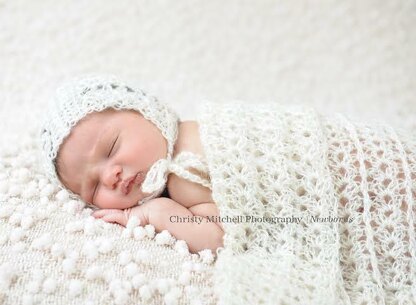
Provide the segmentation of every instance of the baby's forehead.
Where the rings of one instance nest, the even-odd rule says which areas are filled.
[[[86,119],[101,119],[105,120],[128,113],[133,113],[139,115],[141,114],[138,111],[130,109],[121,109],[107,108],[103,110],[98,112],[94,112],[90,113],[83,118]]]

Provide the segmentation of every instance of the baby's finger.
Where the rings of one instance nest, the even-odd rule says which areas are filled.
[[[107,222],[113,223],[117,223],[123,226],[126,226],[127,223],[127,219],[123,211],[119,210],[118,209],[119,213],[108,214],[102,217],[101,219]]]
[[[91,215],[96,218],[100,218],[108,214],[116,213],[122,211],[118,209],[101,209],[92,213]]]

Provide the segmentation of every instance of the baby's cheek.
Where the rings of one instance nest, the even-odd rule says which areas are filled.
[[[101,189],[96,196],[95,201],[96,206],[102,209],[125,209],[130,208],[136,206],[140,198],[127,198],[126,196],[117,194],[117,190],[109,190]]]

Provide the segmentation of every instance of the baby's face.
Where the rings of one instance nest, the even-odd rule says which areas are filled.
[[[120,110],[108,109],[102,112],[93,112],[80,121],[72,130],[61,146],[58,156],[58,172],[61,180],[66,187],[80,196],[86,202],[101,208],[125,209],[135,205],[148,194],[142,192],[139,184],[134,184],[127,194],[126,181],[139,173],[142,179],[138,178],[142,183],[150,168],[156,161],[167,156],[167,142],[158,128],[151,122],[147,120],[140,114],[132,110]]]

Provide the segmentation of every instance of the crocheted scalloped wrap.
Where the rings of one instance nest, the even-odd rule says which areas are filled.
[[[383,122],[355,122],[340,114],[325,116],[306,106],[265,104],[248,105],[236,103],[228,105],[204,104],[199,117],[201,138],[211,178],[212,194],[222,217],[225,234],[224,243],[215,266],[214,283],[221,304],[414,304],[416,281],[415,201],[416,193],[416,136],[404,130],[392,128]]]
[[[40,139],[43,156],[43,166],[50,179],[63,189],[67,189],[61,182],[56,171],[56,159],[60,146],[76,124],[89,113],[102,111],[108,108],[119,110],[133,110],[137,111],[157,126],[167,141],[168,150],[166,159],[159,159],[150,169],[142,186],[143,192],[151,194],[137,203],[141,204],[160,195],[166,186],[167,174],[165,163],[171,161],[178,130],[178,115],[169,107],[153,96],[149,96],[142,90],[129,85],[112,75],[89,74],[89,75],[73,79],[65,83],[56,90],[56,94],[50,104],[42,121],[40,133]],[[73,197],[81,199],[79,195],[68,190]]]

